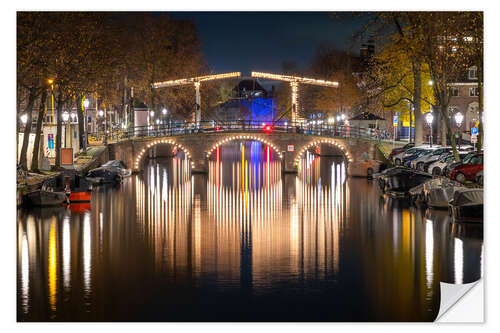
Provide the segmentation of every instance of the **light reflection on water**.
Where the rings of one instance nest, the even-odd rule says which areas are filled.
[[[364,179],[348,179],[342,159],[320,158],[306,154],[297,175],[281,175],[281,163],[270,149],[259,143],[234,144],[219,149],[213,155],[207,175],[190,175],[188,161],[174,158],[149,161],[143,174],[131,176],[120,186],[95,189],[91,206],[18,210],[18,320],[160,320],[164,321],[195,320],[274,320],[409,321],[434,320],[439,306],[439,281],[465,283],[479,279],[482,266],[482,227],[475,225],[451,225],[446,211],[427,211],[409,206],[403,201],[379,197],[374,184]]]

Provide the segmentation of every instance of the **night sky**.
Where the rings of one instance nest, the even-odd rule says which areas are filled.
[[[193,20],[197,26],[205,55],[209,66],[214,73],[241,71],[243,75],[249,75],[252,70],[259,71],[280,72],[282,62],[295,62],[299,69],[305,69],[310,65],[318,45],[325,42],[334,45],[340,49],[346,50],[349,46],[349,38],[368,21],[368,16],[359,14],[353,16],[352,13],[342,13],[335,17],[325,12],[178,12],[171,15],[175,18]],[[351,49],[353,54],[359,54],[359,42]]]

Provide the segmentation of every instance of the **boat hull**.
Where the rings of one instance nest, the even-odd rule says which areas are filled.
[[[32,205],[39,206],[53,206],[60,205],[67,200],[65,193],[61,192],[56,192],[39,190],[40,191],[33,192],[27,195],[29,200]]]
[[[92,192],[82,191],[84,192],[71,192],[68,197],[69,202],[71,203],[86,202],[91,202]]]

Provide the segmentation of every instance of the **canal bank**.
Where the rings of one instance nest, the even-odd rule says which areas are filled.
[[[26,177],[21,179],[17,178],[17,186],[16,201],[18,207],[24,203],[24,197],[29,193],[39,190],[42,186],[44,182],[59,175],[61,171],[40,171],[40,173],[32,173],[28,172]],[[87,152],[84,154],[80,154],[75,158],[74,169],[77,173],[83,176],[91,169],[96,168],[109,160],[109,150],[107,146],[93,146],[88,148]]]

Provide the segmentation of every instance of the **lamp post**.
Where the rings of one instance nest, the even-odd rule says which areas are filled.
[[[429,143],[430,147],[432,147],[432,129],[433,115],[430,111],[426,116],[426,121],[430,128],[430,132]]]
[[[87,99],[86,98],[83,102],[84,110],[84,133],[85,136],[83,142],[83,148],[85,153],[87,149],[88,133],[88,117],[86,113],[88,111],[86,111],[90,104],[89,100]]]
[[[98,116],[101,118],[101,122],[102,120],[104,115],[104,111],[103,110],[99,110],[98,112]]]
[[[459,150],[461,147],[461,141],[462,137],[461,130],[461,125],[463,121],[464,117],[460,112],[457,112],[454,116],[457,127],[459,143]]]
[[[68,148],[68,133],[70,132],[69,125],[69,118],[70,116],[68,112],[64,112],[62,115],[62,118],[65,123],[66,123],[65,134],[65,148]],[[71,136],[70,137],[71,139]]]

